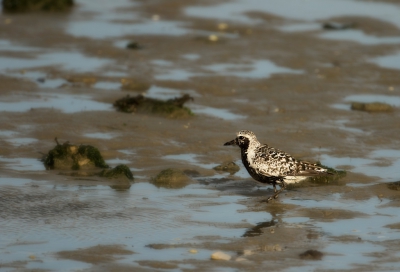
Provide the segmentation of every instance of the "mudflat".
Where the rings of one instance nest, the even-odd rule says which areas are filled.
[[[0,18],[0,234],[0,268],[5,270],[40,271],[117,271],[257,271],[261,269],[293,271],[303,270],[318,271],[383,271],[399,269],[400,220],[399,216],[400,144],[400,21],[392,13],[400,14],[400,5],[395,1],[306,1],[300,6],[294,1],[265,3],[261,1],[137,1],[119,0],[100,4],[96,1],[76,1],[74,7],[66,12],[1,13]],[[285,151],[302,160],[316,161],[347,174],[338,181],[322,183],[303,183],[284,191],[277,200],[267,203],[272,187],[262,187],[250,178],[242,165],[238,148],[222,146],[241,129],[253,130],[260,141]],[[54,147],[56,137],[60,142],[96,146],[109,166],[127,165],[135,177],[129,186],[117,186],[115,180],[95,175],[46,169],[40,159]],[[175,102],[182,114],[161,113],[149,107],[127,113],[119,111],[113,106],[116,101],[127,96]],[[156,182],[159,174],[167,170],[178,175],[179,184],[163,186]],[[219,164],[235,162],[240,171],[225,171]],[[362,103],[361,107],[354,108],[354,103]]]

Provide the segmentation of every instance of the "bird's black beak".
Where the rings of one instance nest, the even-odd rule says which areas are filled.
[[[237,142],[235,138],[234,140],[232,140],[228,142],[225,143],[224,146],[233,145],[237,145]]]

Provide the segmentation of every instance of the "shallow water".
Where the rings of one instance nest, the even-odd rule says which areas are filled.
[[[109,60],[86,56],[84,54],[77,52],[55,52],[53,53],[46,53],[38,55],[38,57],[34,59],[26,59],[6,57],[0,57],[0,71],[20,70],[24,69],[45,67],[50,65],[54,66],[59,67],[66,70],[80,72],[86,72],[93,71],[105,66],[111,62]]]
[[[400,69],[400,52],[397,52],[397,53],[390,55],[380,57],[372,59],[371,62],[375,63],[382,67],[392,69]]]
[[[346,30],[342,31],[333,31],[324,33],[319,36],[322,38],[336,40],[346,40],[358,42],[362,44],[368,45],[389,44],[399,44],[400,42],[400,37],[379,37],[365,34],[365,33],[359,30]]]
[[[400,12],[400,8],[396,5],[388,3],[378,2],[343,0],[312,0],[304,2],[300,2],[293,0],[283,2],[278,0],[269,0],[267,5],[263,5],[261,0],[253,0],[249,1],[234,1],[212,6],[204,7],[199,6],[189,7],[185,9],[186,15],[230,21],[233,20],[248,23],[253,23],[258,21],[252,19],[245,15],[247,11],[260,11],[275,14],[286,18],[309,21],[327,19],[338,16],[365,16],[387,21],[400,27],[400,18],[396,15]]]
[[[168,260],[192,258],[199,259],[209,258],[210,250],[200,250],[200,254],[193,255],[186,253],[188,249],[164,250],[155,250],[145,246],[154,243],[172,244],[186,242],[194,243],[198,240],[194,237],[200,234],[211,233],[224,239],[242,235],[245,227],[230,227],[239,224],[247,226],[261,220],[265,216],[258,213],[237,213],[243,206],[235,203],[241,198],[237,196],[220,196],[213,190],[203,189],[197,185],[192,185],[180,190],[159,189],[148,183],[135,183],[129,191],[123,192],[114,191],[107,186],[50,186],[27,179],[3,178],[0,181],[3,188],[1,206],[8,206],[8,212],[3,212],[1,216],[7,220],[1,222],[1,230],[9,234],[3,240],[1,263],[22,259],[32,253],[39,259],[45,259],[52,264],[56,260],[46,254],[61,248],[73,251],[78,243],[80,247],[87,247],[99,244],[129,244],[136,253],[123,260],[123,264],[144,258],[156,260]],[[88,266],[83,263],[68,264],[70,269],[82,269]],[[48,264],[37,264],[32,267],[46,268]],[[31,229],[21,232],[25,224],[29,224]],[[30,190],[30,184],[39,184],[34,191]],[[60,264],[51,268],[56,269]],[[17,241],[21,245],[14,245]]]
[[[286,68],[278,66],[272,62],[267,60],[260,60],[247,64],[215,64],[204,67],[207,70],[213,71],[218,75],[230,76],[234,76],[246,78],[269,78],[272,74],[287,73],[301,74],[304,71]]]
[[[86,95],[53,94],[42,93],[39,98],[34,97],[33,99],[27,101],[22,99],[22,101],[14,102],[0,102],[0,111],[5,112],[25,112],[29,111],[33,109],[48,108],[52,109],[59,110],[66,113],[72,113],[86,111],[108,111],[112,110],[112,106],[109,104],[93,101],[90,96]],[[26,94],[22,93],[17,95],[14,95],[7,99],[12,100],[17,100],[20,98],[27,98]]]

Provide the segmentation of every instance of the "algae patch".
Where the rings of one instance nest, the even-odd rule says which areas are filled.
[[[397,182],[393,182],[387,183],[387,185],[388,189],[398,191],[400,191],[400,181],[395,181]]]
[[[325,185],[327,184],[332,185],[341,185],[340,180],[341,179],[347,175],[346,171],[342,170],[338,170],[322,165],[318,163],[319,166],[327,169],[330,174],[326,175],[311,177],[308,178],[307,181],[314,184]]]
[[[86,176],[98,176],[103,177],[117,181],[115,189],[128,189],[130,186],[130,182],[134,180],[133,174],[126,165],[119,165],[114,168],[110,168],[105,162],[98,149],[90,145],[74,145],[67,142],[61,144],[56,140],[56,146],[51,150],[48,153],[42,160],[47,170],[51,169],[64,170],[73,170],[73,172],[63,173],[62,174],[79,177]],[[103,168],[102,172],[95,172],[99,168]]]
[[[56,146],[51,150],[48,153],[43,160],[46,169],[56,169],[73,170],[88,169],[96,167],[101,168],[107,168],[109,167],[105,162],[98,149],[90,145],[73,145],[68,142],[61,144],[58,142],[56,137]]]
[[[3,11],[11,13],[14,12],[24,12],[45,11],[65,11],[70,9],[74,4],[74,0],[3,0],[2,3]]]
[[[315,186],[315,185],[319,186],[330,185],[344,185],[344,183],[340,180],[346,176],[346,171],[341,170],[337,170],[323,165],[319,163],[317,163],[317,165],[326,169],[327,169],[330,174],[318,176],[311,176],[304,180],[298,183],[296,183],[288,184],[286,188],[291,189],[291,188],[304,187],[311,184]]]
[[[214,170],[219,171],[228,172],[232,175],[240,170],[240,168],[235,162],[229,161],[228,162],[224,162],[221,164],[213,168]]]
[[[323,258],[324,254],[321,252],[317,250],[308,250],[300,254],[299,255],[300,258],[306,260],[321,260]]]
[[[106,169],[102,170],[99,175],[103,177],[106,177],[112,179],[126,178],[132,181],[134,178],[132,173],[129,168],[125,165],[123,165],[121,164],[112,169]]]
[[[186,94],[176,98],[167,100],[166,101],[157,99],[144,97],[143,95],[140,95],[132,97],[128,95],[122,98],[115,101],[114,106],[117,110],[128,113],[149,113],[163,115],[167,117],[173,118],[186,117],[194,115],[189,108],[183,106],[186,102],[194,99],[190,96]]]
[[[162,170],[152,181],[153,184],[158,187],[177,189],[182,188],[188,185],[190,181],[190,178],[182,171],[177,169],[167,168],[169,169]]]
[[[351,106],[351,110],[365,111],[368,112],[390,112],[394,110],[394,109],[391,105],[384,103],[379,102],[367,103],[356,102],[352,102]]]

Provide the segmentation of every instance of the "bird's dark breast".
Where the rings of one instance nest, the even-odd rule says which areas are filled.
[[[247,159],[247,157],[246,150],[242,149],[241,152],[241,156],[242,162],[248,172],[252,178],[259,182],[267,184],[272,184],[276,183],[281,180],[281,177],[273,176],[267,176],[258,174],[251,166],[250,168],[249,162]]]

